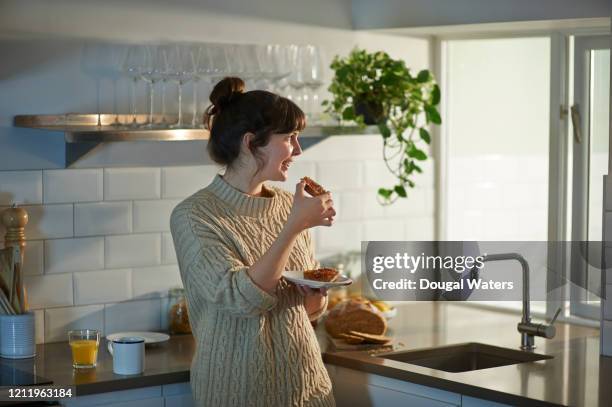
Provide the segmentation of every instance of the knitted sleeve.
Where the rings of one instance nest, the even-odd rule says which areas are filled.
[[[314,247],[310,230],[307,230],[306,239],[308,254],[309,252],[311,260],[311,264],[314,264],[314,269],[320,268],[320,262],[316,260],[315,254]],[[310,321],[314,321],[320,318],[326,312],[328,303],[328,296],[325,296],[324,303],[320,309],[308,315]]]
[[[173,212],[171,218],[171,231],[181,274],[188,296],[191,296],[190,302],[197,307],[215,306],[220,310],[239,316],[258,316],[274,308],[278,300],[275,296],[268,293],[255,284],[247,273],[248,268],[217,234],[203,222],[195,222],[190,219],[190,214],[187,209],[177,207]]]

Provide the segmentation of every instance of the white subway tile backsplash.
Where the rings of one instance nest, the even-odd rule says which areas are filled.
[[[27,240],[25,249],[23,271],[24,275],[42,275],[44,271],[44,245],[42,240]]]
[[[105,239],[105,268],[135,267],[161,264],[161,234],[157,233],[152,234],[139,234],[127,235],[107,236]]]
[[[183,287],[179,271],[178,266],[174,265],[166,266],[142,268],[133,269],[132,274],[132,280],[133,294],[134,298],[163,297],[168,295],[168,289],[175,287]]]
[[[363,219],[382,218],[385,216],[385,206],[381,205],[378,197],[377,190],[373,188],[361,191],[361,198],[364,208],[364,217]]]
[[[363,221],[364,231],[363,240],[368,241],[403,241],[405,236],[404,223],[403,218],[399,218],[395,219],[383,219]]]
[[[364,186],[365,186],[377,189],[382,187],[389,188],[396,184],[397,179],[388,169],[384,161],[379,158],[376,160],[369,160],[364,163]]]
[[[172,235],[169,233],[162,233],[162,247],[161,260],[162,264],[177,264],[176,252],[174,247]]]
[[[104,305],[90,305],[88,306],[81,306],[57,308],[45,310],[45,341],[50,342],[67,341],[67,331],[77,329],[95,329],[101,331],[101,336],[105,336],[104,325]],[[101,339],[101,347],[103,342]]]
[[[35,344],[41,344],[45,342],[45,331],[44,310],[34,310],[35,320]]]
[[[91,203],[75,204],[74,225],[75,236],[86,236],[101,235],[122,234],[131,233],[132,229],[132,202],[99,202],[97,203]]]
[[[383,144],[381,135],[340,135],[329,137],[304,151],[300,158],[309,161],[317,161],[356,160],[374,160],[382,158]]]
[[[43,170],[44,198],[44,203],[67,203],[82,202],[101,201],[103,197],[103,174],[102,169],[64,169],[60,170]]]
[[[323,161],[317,163],[317,172],[318,182],[333,193],[338,190],[344,189],[359,188],[363,187],[363,164],[359,161]]]
[[[398,198],[394,203],[385,206],[385,217],[409,216],[414,217],[422,216],[433,212],[433,208],[428,206],[428,194],[432,194],[432,189],[416,188],[409,188],[407,191],[407,198]]]
[[[73,328],[96,328],[108,333],[124,330],[158,330],[167,326],[166,315],[168,289],[182,285],[169,224],[170,213],[179,201],[207,186],[221,169],[215,165],[176,167],[101,168],[33,171],[0,171],[0,205],[8,205],[14,200],[26,202],[30,218],[26,231],[28,242],[24,272],[31,307],[36,314],[37,342],[65,340],[67,330]],[[332,228],[318,227],[312,230],[318,256],[335,254],[340,251],[360,249],[362,240],[429,240],[434,238],[434,162],[429,160],[420,164],[425,174],[414,175],[418,188],[409,190],[409,199],[400,200],[390,207],[381,206],[377,200],[377,188],[394,185],[394,178],[386,169],[382,160],[382,141],[379,135],[334,136],[308,149],[293,162],[287,181],[270,183],[293,193],[297,181],[304,176],[312,177],[332,192],[338,214]],[[513,176],[498,164],[496,170],[505,177]],[[487,211],[478,211],[484,217]]]
[[[362,222],[358,221],[348,222],[343,222],[337,221],[330,227],[321,226],[316,228],[315,233],[316,252],[321,253],[325,253],[350,250],[359,250],[361,246],[362,236]]]
[[[184,198],[194,193],[210,184],[217,173],[219,172],[220,168],[214,165],[207,165],[203,166],[166,167],[161,169],[161,174],[162,198]]]
[[[433,217],[424,217],[420,218],[410,218],[405,221],[405,235],[404,239],[407,241],[431,241],[435,240],[435,229],[434,231],[435,222]]]
[[[105,331],[107,335],[122,331],[159,331],[161,324],[161,302],[159,298],[150,299],[109,304],[104,305]]]
[[[28,213],[29,221],[25,229],[26,238],[35,240],[46,239],[72,237],[74,232],[73,227],[73,204],[57,204],[54,205],[23,206]]]
[[[65,273],[61,274],[36,276],[25,276],[24,281],[27,292],[29,305],[31,309],[35,309],[73,305],[73,295],[72,274]]]
[[[363,192],[359,191],[342,191],[337,193],[333,194],[332,199],[334,203],[334,207],[337,213],[337,220],[341,221],[348,220],[358,220],[364,217],[365,206],[362,198]]]
[[[435,181],[435,162],[432,158],[428,158],[428,160],[419,162],[417,164],[421,169],[423,173],[414,173],[412,178],[415,183],[417,187],[434,187]]]
[[[131,299],[132,295],[131,269],[111,269],[109,270],[90,271],[74,273],[74,299],[75,305],[93,304],[124,301]]]
[[[96,270],[104,268],[104,237],[90,237],[88,238],[81,238],[59,239],[46,240],[44,245],[45,251],[45,273],[60,273],[92,270]]]
[[[178,200],[149,200],[145,201],[133,201],[133,233],[154,232],[158,232],[169,231],[170,216],[173,209],[177,206],[180,201]]]
[[[152,199],[159,198],[161,194],[161,170],[158,168],[113,168],[104,170],[104,200],[123,200],[146,199]]]
[[[9,206],[15,203],[19,205],[28,204],[42,204],[43,192],[42,171],[0,171],[0,205],[5,205]]]

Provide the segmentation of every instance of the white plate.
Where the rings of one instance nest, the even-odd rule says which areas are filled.
[[[282,274],[287,280],[296,284],[307,286],[313,288],[331,288],[348,285],[352,284],[352,280],[349,278],[341,274],[334,282],[325,282],[306,279],[303,278],[303,271],[297,270],[299,271],[286,271]]]
[[[128,331],[124,332],[120,332],[111,334],[106,336],[107,340],[112,341],[124,337],[141,337],[145,340],[145,344],[161,343],[169,340],[170,336],[166,334],[162,333],[146,331]]]

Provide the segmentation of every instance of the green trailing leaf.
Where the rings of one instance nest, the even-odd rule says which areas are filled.
[[[393,192],[393,191],[388,189],[382,188],[381,187],[378,191],[378,194],[382,197],[386,199],[390,198],[390,197]]]
[[[407,195],[406,191],[404,187],[400,185],[396,185],[394,188],[394,190],[397,194],[399,196],[403,198],[407,197]]]
[[[413,158],[417,160],[423,161],[427,159],[427,156],[425,152],[419,149],[415,146],[413,145],[407,152],[408,156]]]
[[[430,105],[425,107],[425,110],[429,121],[436,124],[441,124],[441,118],[436,108]]]
[[[387,125],[383,123],[378,125],[379,131],[380,131],[383,138],[384,139],[386,139],[390,137],[391,135],[391,131]]]
[[[430,72],[427,70],[422,70],[418,73],[417,80],[418,82],[423,83],[428,81],[430,76]]]
[[[344,110],[342,114],[343,121],[344,120],[352,120],[355,118],[355,114],[353,106],[347,106]]]
[[[434,85],[431,95],[431,104],[434,105],[438,105],[440,102],[441,98],[440,89],[438,85]]]
[[[428,144],[430,144],[431,140],[429,132],[425,129],[424,128],[420,128],[419,131],[420,136],[422,140],[426,142]]]

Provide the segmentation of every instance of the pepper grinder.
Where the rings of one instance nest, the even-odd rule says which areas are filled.
[[[12,292],[17,296],[11,303],[19,306],[18,314],[27,312],[28,306],[25,288],[23,282],[22,269],[26,244],[25,233],[25,227],[28,222],[28,214],[25,209],[17,207],[14,203],[11,208],[5,210],[2,214],[1,219],[6,231],[4,241],[5,247],[19,247],[19,258],[16,262],[16,266]]]

